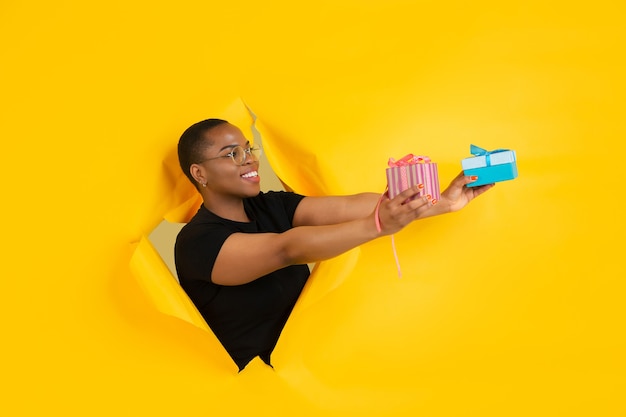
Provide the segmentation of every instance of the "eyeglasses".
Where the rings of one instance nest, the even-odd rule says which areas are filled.
[[[235,146],[228,154],[221,156],[205,159],[207,161],[223,158],[231,158],[234,163],[239,166],[243,165],[246,161],[249,156],[253,158],[258,161],[262,152],[261,148],[255,147],[244,148],[240,146]]]

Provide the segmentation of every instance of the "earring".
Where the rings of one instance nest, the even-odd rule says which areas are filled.
[[[206,188],[206,183],[202,183],[202,187]]]

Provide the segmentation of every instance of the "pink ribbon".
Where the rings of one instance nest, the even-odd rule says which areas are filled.
[[[386,196],[387,192],[386,190],[379,199],[375,209],[375,222],[377,230],[380,233],[382,230],[382,228],[379,215],[379,211],[380,205],[383,199]],[[395,243],[394,235],[392,233],[391,238],[392,244],[392,248],[397,268],[398,276],[400,278],[402,277],[402,273],[396,248]]]
[[[383,199],[387,194],[387,190],[381,195],[378,201],[375,210],[375,222],[377,230],[379,233],[382,231],[382,227],[380,219],[379,212],[380,205]],[[394,234],[391,235],[392,248],[397,268],[398,277],[401,278],[402,274],[398,256],[395,244]]]
[[[408,154],[401,159],[397,160],[393,158],[389,158],[388,165],[390,167],[396,167],[412,165],[420,163],[430,163],[431,161],[429,157],[425,156],[417,156],[412,154]]]

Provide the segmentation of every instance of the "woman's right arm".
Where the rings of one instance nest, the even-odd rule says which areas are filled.
[[[236,233],[228,237],[220,250],[213,267],[211,279],[214,283],[221,285],[241,285],[252,281],[274,271],[290,265],[316,262],[334,257],[380,236],[395,233],[419,217],[419,209],[431,203],[425,198],[417,198],[408,202],[406,201],[420,192],[416,186],[401,193],[393,199],[383,198],[378,213],[381,225],[381,232],[377,230],[375,219],[376,214],[373,210],[368,216],[332,225],[295,227],[283,233],[260,233],[256,234]]]

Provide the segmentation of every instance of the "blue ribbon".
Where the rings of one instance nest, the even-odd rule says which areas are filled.
[[[486,166],[491,166],[491,162],[490,157],[491,154],[501,152],[505,152],[509,150],[507,149],[497,149],[492,151],[488,151],[475,145],[471,144],[470,147],[470,153],[475,156],[485,156],[486,162]]]

